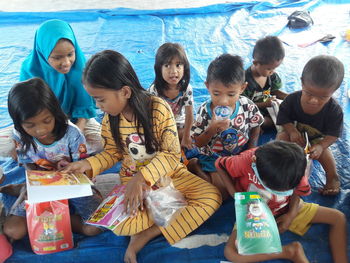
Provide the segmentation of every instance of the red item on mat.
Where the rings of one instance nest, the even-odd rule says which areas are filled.
[[[26,202],[26,213],[28,230],[31,246],[34,253],[39,254],[48,254],[66,250],[73,248],[73,242],[70,219],[70,216],[68,204],[68,200],[60,200],[58,201],[53,201],[31,204]]]
[[[12,255],[12,247],[10,243],[8,241],[6,237],[2,234],[0,234],[0,263],[3,263],[8,258]]]

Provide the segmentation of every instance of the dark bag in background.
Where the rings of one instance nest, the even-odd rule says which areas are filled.
[[[288,22],[287,26],[291,28],[302,28],[307,27],[314,23],[308,11],[294,11],[288,18]]]

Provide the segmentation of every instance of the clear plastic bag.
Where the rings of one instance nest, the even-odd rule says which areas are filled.
[[[176,216],[181,209],[187,206],[187,202],[181,192],[176,189],[173,185],[170,177],[166,176],[160,180],[160,187],[155,190],[152,189],[146,193],[146,197],[145,198],[146,202],[146,206],[152,217],[156,225],[163,227],[169,226],[169,224]]]

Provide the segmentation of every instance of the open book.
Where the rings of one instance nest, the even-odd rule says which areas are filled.
[[[58,200],[67,199],[86,196],[92,195],[92,191],[91,187],[92,183],[87,176],[81,173],[77,174],[73,173],[66,173],[59,171],[35,170],[30,170],[26,165],[26,181],[28,200],[29,203],[36,203],[41,202]]]
[[[86,223],[97,226],[102,226],[112,230],[120,223],[130,216],[124,212],[124,203],[125,185],[115,185],[115,186],[108,196],[106,197],[96,210],[86,222]]]

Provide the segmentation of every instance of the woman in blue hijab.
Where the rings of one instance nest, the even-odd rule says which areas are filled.
[[[89,119],[96,116],[95,107],[93,100],[85,90],[81,82],[82,72],[85,65],[85,58],[77,42],[71,26],[67,23],[61,20],[48,20],[39,27],[36,32],[34,42],[34,48],[30,54],[25,60],[22,65],[20,75],[20,80],[23,81],[35,77],[40,77],[46,82],[53,91],[60,102],[62,108],[69,117],[74,123],[78,124],[79,128],[84,128],[84,125],[80,125],[83,119]]]
[[[34,48],[22,65],[20,75],[20,80],[23,81],[35,77],[40,77],[46,82],[53,91],[60,102],[62,108],[69,117],[83,132],[86,136],[89,144],[89,137],[91,137],[95,144],[100,142],[100,125],[92,118],[96,116],[96,108],[93,100],[84,89],[81,81],[83,69],[85,65],[85,57],[78,44],[71,26],[65,21],[54,19],[56,20],[49,20],[40,25],[36,32],[34,40]],[[97,150],[95,146],[92,151]],[[86,123],[91,119],[88,124]]]

